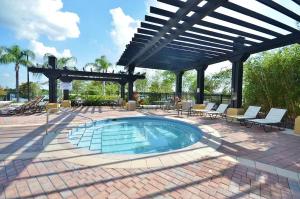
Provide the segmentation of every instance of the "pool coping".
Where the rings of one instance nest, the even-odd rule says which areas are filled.
[[[69,131],[56,132],[56,138],[51,141],[45,148],[44,151],[49,152],[48,156],[55,158],[63,158],[68,157],[66,161],[87,166],[93,166],[97,165],[108,168],[152,168],[176,165],[198,160],[204,157],[210,156],[219,153],[215,150],[221,145],[221,136],[219,132],[207,125],[197,125],[197,122],[181,118],[176,118],[168,116],[157,116],[172,120],[177,120],[191,124],[199,128],[204,132],[201,140],[194,144],[177,150],[168,151],[168,152],[144,154],[108,154],[96,153],[83,148],[78,148],[69,142],[68,137]],[[52,132],[48,134],[49,140],[55,132]],[[114,119],[121,118],[123,117],[111,117],[105,119]],[[56,151],[53,155],[50,151],[54,150]],[[145,117],[143,116],[128,116],[131,117]],[[40,154],[44,156],[44,153]]]

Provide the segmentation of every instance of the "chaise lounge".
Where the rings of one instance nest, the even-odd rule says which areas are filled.
[[[212,119],[217,118],[217,116],[225,116],[225,112],[227,109],[229,105],[230,104],[220,104],[216,111],[211,111],[205,112],[205,115],[207,115]]]
[[[271,109],[267,115],[265,119],[258,119],[246,120],[246,127],[250,128],[254,125],[253,124],[261,126],[263,126],[264,131],[267,132],[267,126],[270,126],[272,130],[272,126],[275,126],[280,127],[281,123],[282,125],[282,120],[287,111],[288,110],[284,109],[271,108]],[[250,124],[248,127],[247,124]]]
[[[202,115],[207,112],[212,111],[212,110],[215,105],[215,103],[208,103],[206,107],[204,108],[206,109],[192,109],[191,111],[194,113],[200,113],[198,114]]]
[[[231,122],[235,119],[241,123],[241,124],[245,124],[245,120],[255,119],[257,116],[261,108],[262,107],[256,106],[249,106],[245,113],[243,114],[245,115],[226,115],[226,120],[229,121],[231,120]]]

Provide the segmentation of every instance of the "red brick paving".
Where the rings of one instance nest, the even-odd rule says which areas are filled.
[[[1,167],[1,171],[13,170],[18,175],[14,178],[10,180],[8,173],[1,185],[0,198],[28,198],[35,197],[56,198],[146,198],[151,198],[159,196],[165,198],[300,198],[299,182],[293,181],[288,179],[264,172],[238,165],[220,158],[205,158],[197,161],[169,167],[150,169],[105,169],[98,166],[88,167],[75,164],[63,160],[39,159],[16,160]],[[22,163],[24,171],[30,168],[36,168],[36,175],[21,176],[17,168]],[[47,169],[37,169],[42,166]]]
[[[299,182],[243,166],[218,158],[207,157],[197,161],[170,167],[150,169],[106,169],[99,166],[88,167],[71,163],[63,160],[40,159],[36,158],[23,160],[5,161],[0,161],[0,198],[119,198],[241,198],[300,198],[300,187]],[[247,129],[238,125],[219,120],[199,119],[193,116],[192,120],[196,120],[201,124],[208,124],[222,133],[223,146],[218,150],[226,154],[241,156],[289,169],[299,172],[300,153],[300,138],[275,132],[267,134],[257,128]],[[42,138],[44,131],[44,127],[37,126],[0,128],[0,154],[13,153],[22,147],[26,149],[25,152],[40,151],[42,147]],[[21,116],[0,118],[0,125],[15,124],[39,124],[46,120],[44,113],[28,116]],[[130,112],[106,109],[95,108],[84,108],[80,112],[92,118],[123,115],[133,115],[138,112]],[[51,117],[53,121],[60,122],[82,121],[81,117],[64,114]],[[52,129],[64,127],[68,124],[61,126],[53,125]],[[156,114],[166,114],[162,111],[155,111]]]
[[[230,123],[223,120],[218,119],[214,120],[207,118],[195,117],[193,116],[188,118],[195,121],[196,121],[200,124],[208,125],[213,128],[217,130],[222,136],[222,146],[217,150],[223,153],[253,160],[272,165],[297,172],[300,172],[300,137],[292,135],[284,134],[276,129],[271,132],[265,133],[262,128],[256,127],[248,128],[241,126],[237,123]],[[173,113],[167,114],[163,111],[151,111],[152,114],[161,115],[166,115],[177,116]],[[184,116],[179,117],[186,117],[186,115],[182,115]]]

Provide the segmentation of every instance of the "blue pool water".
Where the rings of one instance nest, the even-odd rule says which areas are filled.
[[[169,151],[179,149],[193,144],[200,140],[202,136],[202,133],[200,129],[192,125],[179,121],[155,117],[131,117],[127,118],[122,118],[110,120],[101,120],[87,125],[87,127],[79,126],[78,128],[74,128],[69,134],[69,138],[70,142],[79,147],[88,149],[92,151],[104,153],[133,154],[143,154]]]

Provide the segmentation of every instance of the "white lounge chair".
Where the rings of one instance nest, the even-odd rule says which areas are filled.
[[[207,115],[212,119],[217,117],[218,115],[223,116],[224,116],[225,112],[229,105],[230,104],[220,104],[216,111],[209,111],[204,113]]]
[[[266,126],[269,125],[272,129],[272,126],[278,126],[280,125],[283,118],[287,111],[288,110],[284,109],[271,108],[271,109],[267,115],[265,119],[259,119],[245,120],[247,121],[245,122],[250,124],[249,128],[253,126],[253,124],[254,124],[258,125],[263,126],[264,130],[265,131],[267,132]]]
[[[215,105],[215,103],[208,103],[206,107],[204,107],[206,108],[202,110],[200,109],[192,109],[192,112],[199,113],[201,114],[199,115],[202,115],[207,112],[212,111],[212,110]]]
[[[249,106],[245,113],[243,114],[245,115],[227,115],[226,118],[227,122],[230,117],[231,121],[233,121],[233,119],[235,119],[241,122],[241,123],[248,119],[248,120],[251,119],[255,119],[261,108],[262,107],[256,106]]]

